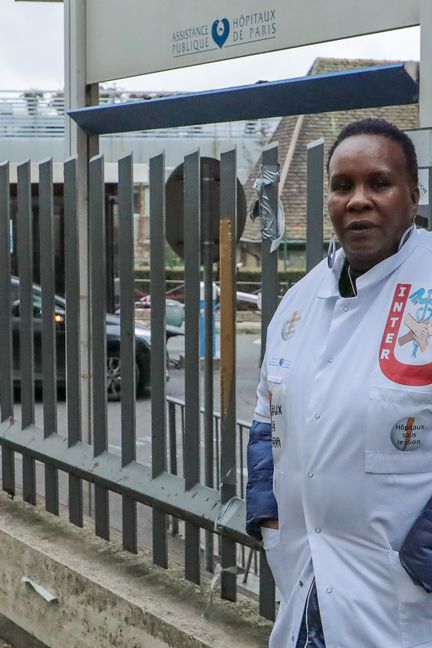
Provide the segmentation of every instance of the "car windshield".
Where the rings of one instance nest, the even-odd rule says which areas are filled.
[[[33,287],[33,296],[32,300],[33,304],[33,310],[34,316],[40,318],[42,309],[42,294],[40,289]],[[11,286],[11,297],[12,309],[16,316],[19,312],[19,307],[17,310],[17,306],[19,306],[20,296],[19,284],[12,281]],[[59,313],[64,313],[64,304],[56,298],[55,303],[55,311]]]

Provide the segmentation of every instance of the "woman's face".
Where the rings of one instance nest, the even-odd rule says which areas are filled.
[[[329,179],[328,210],[335,231],[352,269],[359,273],[365,272],[378,263],[396,252],[403,233],[411,224],[416,214],[419,196],[418,187],[408,173],[406,160],[403,150],[397,143],[382,135],[355,135],[343,140],[335,150],[329,165]]]

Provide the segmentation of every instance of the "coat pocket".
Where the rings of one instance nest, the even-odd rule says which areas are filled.
[[[399,622],[402,645],[403,648],[428,647],[432,645],[432,595],[427,593],[423,588],[414,584],[400,563],[398,552],[390,550],[389,555],[390,568],[392,572],[392,576],[395,587],[395,593],[397,597]]]
[[[432,391],[423,391],[399,389],[375,386],[371,388],[366,427],[365,470],[369,473],[407,473],[432,472]]]
[[[261,532],[263,540],[263,548],[267,551],[271,550],[279,544],[280,540],[280,534],[279,529],[263,526],[261,528]]]
[[[283,555],[283,549],[281,542],[280,530],[265,527],[261,527],[263,541],[263,545],[266,555],[267,561],[273,576],[279,595],[276,599],[286,603],[290,595],[289,586],[289,578],[284,564]]]
[[[279,593],[281,602],[286,602],[290,594],[290,575],[286,568],[284,556],[284,547],[281,541],[281,530],[262,526],[261,529],[263,540],[263,545],[269,566],[273,575],[274,580]],[[279,491],[280,481],[283,475],[275,466],[274,473],[274,479],[273,484],[274,494],[279,507]]]

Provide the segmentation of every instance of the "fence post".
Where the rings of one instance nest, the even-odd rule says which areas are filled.
[[[20,361],[21,383],[22,422],[23,429],[35,422],[34,393],[34,362],[33,309],[33,244],[33,226],[31,204],[31,166],[29,161],[18,166],[17,216],[18,226],[18,242],[17,246],[20,287],[19,315],[20,319]],[[33,504],[36,504],[36,488],[35,461],[29,455],[23,454],[23,500]]]
[[[187,459],[184,464],[185,488],[190,491],[200,480],[200,415],[199,382],[199,309],[200,281],[200,160],[199,150],[186,156],[184,163],[184,228],[185,288],[185,426],[184,455]],[[186,578],[198,584],[200,583],[200,527],[190,522],[185,523],[185,570]]]
[[[106,383],[107,361],[106,334],[106,277],[105,254],[105,211],[104,188],[104,159],[101,154],[91,159],[89,171],[89,213],[90,235],[90,276],[92,300],[91,317],[92,361],[92,389],[94,448],[94,456],[96,457],[106,451],[108,447],[107,430],[107,406]],[[109,493],[103,486],[95,485],[95,523],[96,535],[109,540]]]
[[[324,139],[321,138],[312,142],[307,145],[307,217],[306,256],[306,271],[308,272],[323,259],[323,202],[324,146]]]
[[[53,177],[52,160],[39,164],[39,199],[40,203],[39,216],[40,272],[42,296],[42,310],[41,314],[42,334],[42,357],[44,434],[45,438],[57,432],[57,337],[64,340],[65,317],[61,323],[55,316],[54,222],[53,209]],[[54,514],[59,515],[58,471],[52,466],[46,463],[45,468],[45,492],[46,510]],[[57,336],[57,328],[60,329]]]
[[[14,410],[13,402],[12,357],[11,284],[11,247],[13,243],[10,225],[10,197],[9,174],[9,163],[0,164],[0,299],[4,307],[0,309],[0,338],[3,342],[0,346],[0,390],[1,422],[13,416]],[[12,496],[15,492],[15,477],[14,452],[3,444],[2,449],[2,488]]]
[[[66,327],[66,356],[67,378],[66,386],[68,446],[71,447],[82,440],[81,387],[81,368],[80,345],[81,334],[80,315],[80,269],[78,196],[77,175],[77,159],[73,157],[64,162],[64,171],[65,265],[65,290],[67,310]],[[83,481],[73,474],[69,474],[69,518],[71,522],[79,527],[83,527]]]
[[[221,474],[221,504],[227,504],[236,494],[236,369],[236,239],[237,193],[236,148],[221,154],[220,213],[220,273],[221,291],[220,295],[221,313]],[[223,598],[236,601],[236,543],[222,535],[221,544],[222,575],[221,580],[221,594]]]
[[[152,477],[157,479],[166,469],[166,351],[165,257],[165,158],[163,153],[150,159],[150,212],[151,252],[150,256],[151,268],[150,278],[151,282],[151,316],[152,348],[151,352],[152,396],[151,411],[152,417]],[[153,561],[165,569],[168,565],[167,526],[167,518],[164,512],[153,509]]]
[[[131,154],[118,161],[119,181],[119,254],[120,284],[120,323],[121,331],[120,354],[121,386],[121,442],[122,466],[125,466],[136,459],[136,369],[134,328],[135,324],[134,279],[133,198],[133,159]],[[122,496],[122,526],[123,548],[133,553],[137,553],[137,502],[126,496]]]
[[[203,332],[200,326],[200,335],[204,332],[204,427],[205,461],[204,465],[205,479],[205,484],[210,487],[214,487],[213,470],[214,457],[213,446],[214,441],[213,420],[214,401],[213,394],[213,363],[215,338],[214,331],[213,273],[213,259],[214,245],[212,237],[212,230],[210,200],[210,181],[215,179],[210,176],[210,166],[208,161],[204,160],[202,166],[202,204],[203,208],[202,221],[203,227],[202,236],[203,286],[204,290],[203,309]],[[214,565],[214,538],[213,533],[205,531],[205,561],[207,570],[213,573]]]

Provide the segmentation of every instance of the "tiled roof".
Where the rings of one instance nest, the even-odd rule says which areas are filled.
[[[418,123],[418,105],[413,104],[377,108],[314,114],[296,117],[292,116],[282,118],[270,141],[279,143],[279,158],[281,170],[287,165],[287,153],[293,154],[282,190],[281,197],[284,208],[286,221],[286,239],[291,240],[305,240],[306,236],[306,148],[307,144],[321,137],[325,139],[325,154],[341,129],[349,122],[369,116],[382,117],[404,129],[415,128]],[[317,74],[387,64],[395,61],[359,60],[320,58],[313,63],[310,74]],[[241,241],[260,242],[259,223],[248,218]],[[259,162],[245,184],[246,199],[249,206],[256,200],[256,194],[253,188],[259,169]],[[324,237],[329,239],[331,232],[331,226],[327,215],[325,216]],[[325,202],[327,181],[325,178]]]

